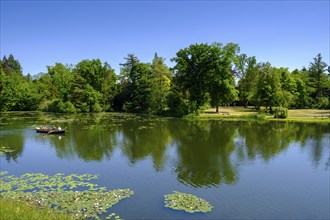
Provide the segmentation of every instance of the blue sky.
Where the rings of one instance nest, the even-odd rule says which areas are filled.
[[[225,44],[231,42],[239,44],[242,52],[250,56],[255,56],[259,62],[268,62],[277,67],[287,67],[291,70],[308,65],[318,53],[322,54],[325,62],[329,64],[330,38],[329,21],[330,7],[329,0],[321,1],[314,0],[308,1],[210,1],[41,1],[1,1],[1,35],[0,44],[1,58],[5,55],[13,54],[21,63],[24,74],[29,73],[33,75],[42,72],[46,72],[46,66],[60,62],[66,64],[75,64],[84,59],[100,58],[102,62],[107,62],[119,73],[119,63],[123,63],[127,54],[133,53],[143,62],[151,62],[155,52],[166,59],[166,63],[170,66],[174,65],[169,59],[175,56],[177,51],[196,43],[205,43],[220,42]]]

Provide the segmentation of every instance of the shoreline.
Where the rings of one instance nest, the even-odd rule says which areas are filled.
[[[256,110],[251,107],[246,108],[239,106],[233,107],[219,107],[219,113],[215,113],[215,108],[211,108],[206,110],[198,115],[193,114],[182,117],[182,119],[193,120],[212,120],[235,121],[276,121],[287,122],[318,123],[330,123],[330,110],[316,109],[288,109],[288,117],[284,119],[278,118],[274,118],[274,115],[268,114],[263,108],[260,112]],[[51,114],[67,116],[76,116],[80,114],[93,114],[97,115],[108,114],[119,114],[145,117],[152,118],[175,118],[175,117],[156,115],[148,115],[139,113],[117,112],[110,112],[88,113],[75,113],[71,114],[63,113],[48,112],[36,111],[1,111],[0,115],[9,113],[21,115],[19,114]]]
[[[256,110],[251,107],[246,108],[239,106],[237,107],[223,107],[219,108],[219,113],[215,113],[215,108],[208,109],[196,117],[197,119],[206,120],[216,120],[237,121],[235,120],[248,121],[254,120],[261,121],[272,121],[295,122],[311,122],[326,123],[330,123],[330,109],[323,110],[325,109],[288,109],[288,117],[284,119],[278,118],[274,118],[274,116],[268,113],[267,114],[263,108],[260,112]]]

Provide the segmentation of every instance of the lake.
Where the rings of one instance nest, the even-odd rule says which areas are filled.
[[[12,175],[21,175],[25,173],[41,173],[52,175],[57,173],[72,174],[96,174],[100,177],[94,182],[109,189],[130,188],[135,194],[110,208],[109,213],[114,212],[125,219],[290,219],[329,219],[330,123],[299,123],[247,121],[193,120],[155,118],[116,113],[80,114],[74,116],[29,112],[22,113],[12,112],[10,113],[0,113],[0,145],[8,147],[16,151],[3,154],[1,158],[1,171],[7,171]],[[192,213],[164,208],[164,195],[174,191],[193,194],[210,202],[214,207],[210,213]],[[68,129],[65,135],[48,135],[36,133],[35,126],[43,124],[59,125]]]

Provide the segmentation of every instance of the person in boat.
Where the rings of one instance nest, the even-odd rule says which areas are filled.
[[[61,128],[62,127],[58,126],[58,130],[61,130]]]

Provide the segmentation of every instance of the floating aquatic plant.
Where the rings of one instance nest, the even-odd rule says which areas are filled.
[[[195,195],[178,192],[174,191],[174,193],[165,195],[165,207],[171,208],[177,210],[183,210],[190,213],[199,212],[210,212],[213,207],[211,204],[203,199],[196,197]]]
[[[97,178],[97,175],[85,174],[81,175],[73,174],[65,176],[64,174],[58,174],[51,176],[39,173],[35,174],[25,174],[19,177],[12,176],[8,176],[6,171],[0,173],[0,196],[17,201],[24,201],[30,205],[36,205],[40,207],[50,207],[62,212],[73,214],[78,218],[98,218],[98,215],[107,212],[109,208],[123,199],[131,196],[134,192],[129,189],[118,189],[109,191],[104,187],[100,187],[96,184],[90,183],[89,181]],[[111,215],[109,219],[119,219],[120,217],[116,215]]]

